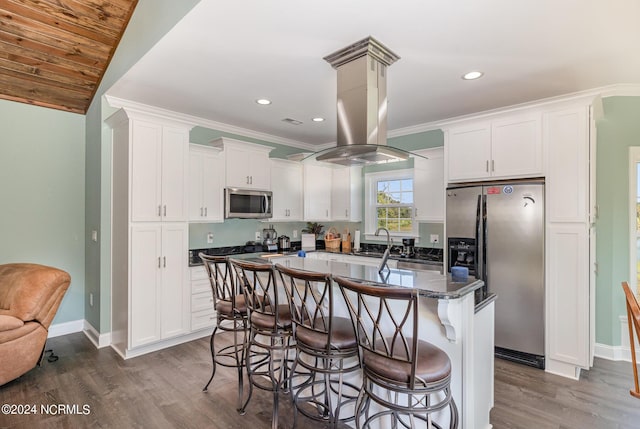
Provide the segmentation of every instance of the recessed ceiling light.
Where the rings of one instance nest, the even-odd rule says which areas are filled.
[[[311,119],[313,120],[311,121],[318,122],[323,122],[325,119],[321,117],[315,117]]]
[[[264,105],[270,105],[272,102],[270,100],[266,99],[259,99],[255,100],[257,104]]]
[[[467,80],[472,80],[477,79],[483,76],[484,73],[480,71],[472,71],[467,73],[462,76],[462,79]]]

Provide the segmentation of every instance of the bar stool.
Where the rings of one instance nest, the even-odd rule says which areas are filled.
[[[224,366],[237,368],[238,374],[238,401],[237,410],[241,410],[243,393],[243,376],[245,357],[245,350],[248,333],[248,326],[247,309],[243,292],[236,284],[233,271],[226,256],[211,256],[199,252],[199,256],[203,262],[211,284],[215,308],[217,313],[217,322],[210,339],[210,345],[213,367],[211,376],[203,391],[207,390],[215,375],[217,364]],[[217,330],[233,333],[233,344],[223,347],[216,353],[215,342]]]
[[[432,414],[449,407],[449,428],[458,428],[458,411],[450,391],[451,362],[447,354],[433,344],[418,339],[419,320],[418,315],[418,295],[416,289],[384,287],[356,282],[346,278],[334,277],[345,299],[354,325],[359,346],[363,375],[363,388],[359,395],[356,407],[356,416],[366,416],[363,424],[356,418],[356,428],[369,427],[374,420],[380,420],[379,427],[415,427],[416,419],[427,422],[429,428],[441,426],[432,421]],[[371,400],[379,405],[370,416]]]
[[[249,395],[240,410],[241,415],[246,412],[246,408],[251,398],[254,386],[260,389],[273,392],[272,429],[278,429],[278,412],[279,392],[288,390],[289,384],[289,351],[293,348],[292,341],[292,323],[289,305],[286,301],[281,304],[273,266],[269,263],[264,264],[232,259],[231,263],[243,288],[248,312],[250,330],[247,350],[245,356],[245,364],[249,379]]]
[[[341,408],[349,403],[354,403],[360,390],[360,384],[356,385],[344,380],[344,376],[360,369],[356,337],[351,320],[347,317],[336,317],[334,313],[335,299],[341,299],[339,292],[335,298],[331,275],[297,270],[276,263],[276,268],[280,275],[290,306],[294,337],[296,345],[296,356],[292,370],[292,380],[302,377],[304,382],[292,386],[294,406],[294,428],[298,411],[309,418],[317,420],[328,420],[332,427],[336,427],[339,421],[345,422],[355,419],[352,414],[345,418],[340,418]]]

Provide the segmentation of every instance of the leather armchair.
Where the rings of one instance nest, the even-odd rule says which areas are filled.
[[[25,263],[0,264],[0,386],[26,373],[38,364],[43,353],[48,333],[48,329],[69,286],[71,279],[68,273],[59,269],[42,265]]]

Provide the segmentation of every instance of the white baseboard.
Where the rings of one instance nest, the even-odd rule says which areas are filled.
[[[88,321],[84,320],[84,327],[83,331],[85,335],[97,348],[101,348],[109,346],[111,343],[111,332],[100,334]]]
[[[48,338],[52,338],[69,334],[78,332],[82,332],[84,325],[85,320],[77,320],[68,322],[53,324],[49,326],[48,333]]]
[[[595,344],[594,355],[600,358],[616,361],[624,361],[631,362],[631,351],[629,339],[628,323],[626,315],[619,316],[621,340],[621,346],[612,346],[601,344]],[[635,342],[636,356],[640,351],[640,346],[636,338],[634,336]]]

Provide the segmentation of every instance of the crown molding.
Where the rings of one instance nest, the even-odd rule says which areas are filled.
[[[397,137],[429,131],[438,130],[459,123],[474,120],[479,120],[505,113],[511,113],[524,110],[540,108],[538,109],[560,106],[564,104],[589,103],[594,99],[599,97],[604,98],[616,96],[640,96],[640,84],[616,84],[547,98],[485,111],[445,119],[392,130],[388,131],[388,137]]]
[[[294,140],[268,134],[207,119],[191,115],[184,114],[116,97],[105,95],[105,97],[110,106],[117,108],[122,108],[128,111],[155,116],[167,120],[175,121],[190,125],[193,127],[197,126],[225,132],[259,140],[266,142],[280,144],[291,147],[315,151],[321,146],[309,144]]]

